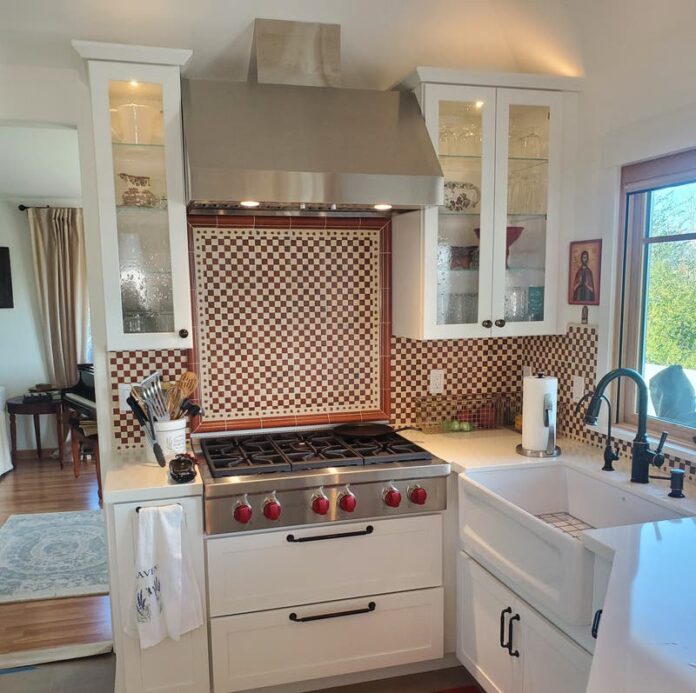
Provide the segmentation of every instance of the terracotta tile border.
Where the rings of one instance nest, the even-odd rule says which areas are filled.
[[[330,217],[203,215],[188,215],[189,264],[192,288],[192,302],[193,348],[187,351],[189,369],[198,372],[199,328],[197,321],[194,260],[193,239],[196,228],[267,228],[340,229],[351,228],[380,230],[380,250],[379,261],[381,294],[380,309],[380,408],[376,410],[347,413],[317,413],[312,415],[292,416],[287,415],[218,421],[206,421],[198,417],[191,422],[191,432],[203,433],[291,426],[305,426],[362,421],[389,420],[391,413],[391,220],[383,217]],[[200,394],[197,390],[193,400],[200,404]]]

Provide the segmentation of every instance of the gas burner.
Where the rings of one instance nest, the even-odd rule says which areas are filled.
[[[363,438],[346,436],[342,439],[364,459],[364,465],[394,462],[423,461],[432,459],[431,454],[416,444],[409,441],[396,433],[389,433],[375,437]]]
[[[242,436],[237,438],[226,437],[205,439],[203,446],[205,456],[213,476],[231,476],[275,472],[291,471],[291,465],[277,450],[268,436]]]
[[[311,431],[304,433],[283,434],[273,437],[274,444],[290,461],[293,470],[306,470],[318,468],[354,465],[363,465],[362,458],[339,438],[329,431]]]
[[[317,430],[251,435],[235,437],[205,438],[201,440],[201,445],[213,476],[228,476],[275,472],[297,471],[398,462],[430,461],[431,454],[394,432],[370,438],[342,437],[335,434],[332,429]]]

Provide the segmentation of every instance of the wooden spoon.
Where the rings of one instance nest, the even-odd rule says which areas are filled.
[[[194,372],[186,371],[181,377],[176,387],[180,390],[181,396],[181,400],[187,399],[191,397],[195,391],[198,385],[198,377]]]

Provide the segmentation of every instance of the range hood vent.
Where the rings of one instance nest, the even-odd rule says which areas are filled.
[[[411,209],[443,203],[443,175],[415,97],[406,92],[347,89],[312,85],[335,84],[339,79],[336,25],[305,25],[301,23],[257,20],[249,83],[196,80],[184,80],[182,88],[188,176],[188,194],[192,208],[233,208],[241,201],[258,201],[261,209],[301,210],[301,206],[341,211],[372,210],[375,204],[390,204],[395,209]],[[261,80],[285,80],[291,84],[261,83]],[[288,25],[287,37],[283,25]]]

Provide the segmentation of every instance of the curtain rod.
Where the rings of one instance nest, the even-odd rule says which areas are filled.
[[[31,206],[27,206],[23,204],[19,204],[18,206],[18,210],[21,211],[27,211],[28,209],[37,208],[50,208],[50,205],[41,206],[39,207]]]

